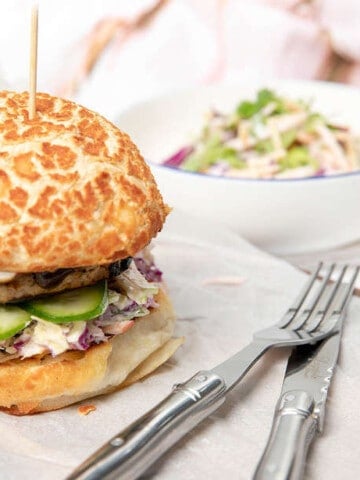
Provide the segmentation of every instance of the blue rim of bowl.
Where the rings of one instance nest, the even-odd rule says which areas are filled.
[[[253,182],[270,183],[285,183],[292,182],[315,181],[321,181],[332,180],[340,178],[346,178],[360,175],[360,169],[355,171],[329,175],[315,176],[302,177],[296,178],[285,178],[281,179],[277,178],[241,178],[219,175],[210,175],[197,172],[188,171],[175,167],[173,167],[146,160],[149,166],[154,167],[161,168],[181,174],[190,175],[194,176],[198,178],[205,178],[215,180],[221,179],[227,181]]]

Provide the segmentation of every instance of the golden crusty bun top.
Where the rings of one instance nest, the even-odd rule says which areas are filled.
[[[30,272],[54,270],[59,268],[87,266],[108,263],[134,254],[145,246],[161,228],[168,212],[151,173],[136,147],[127,135],[101,116],[75,103],[40,92],[36,97],[36,118],[29,121],[28,108],[28,93],[4,91],[0,93],[0,270],[12,272]]]

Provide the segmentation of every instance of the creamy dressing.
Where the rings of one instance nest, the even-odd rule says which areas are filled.
[[[45,353],[50,353],[55,356],[69,350],[85,350],[92,345],[106,341],[114,335],[124,333],[135,325],[134,319],[149,314],[149,308],[156,307],[154,296],[158,293],[160,284],[146,280],[145,275],[138,270],[135,261],[132,261],[128,269],[113,280],[118,292],[109,288],[107,292],[108,300],[108,307],[103,314],[89,321],[75,321],[67,323],[55,323],[43,319],[35,315],[31,315],[31,323],[21,332],[13,337],[0,342],[0,349],[5,353],[14,353],[14,348],[20,358],[26,358]]]

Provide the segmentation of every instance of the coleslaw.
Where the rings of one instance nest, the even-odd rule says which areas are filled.
[[[54,356],[58,355],[69,350],[86,350],[92,346],[107,341],[115,335],[123,334],[135,326],[135,320],[150,313],[151,309],[158,307],[155,298],[159,291],[162,279],[162,273],[155,265],[150,249],[146,248],[131,259],[127,269],[111,280],[110,286],[107,290],[108,306],[102,314],[91,320],[62,323],[54,323],[32,315],[31,321],[24,329],[8,339],[0,340],[0,363],[17,357],[22,359],[49,353]]]
[[[243,178],[274,178],[279,179],[329,175],[354,171],[360,169],[360,138],[354,135],[348,126],[335,124],[323,115],[313,110],[310,103],[302,100],[295,100],[284,97],[268,89],[258,91],[255,101],[243,101],[229,114],[213,110],[208,113],[206,123],[198,137],[191,145],[185,146],[165,161],[163,165],[188,171],[220,176],[227,176]]]

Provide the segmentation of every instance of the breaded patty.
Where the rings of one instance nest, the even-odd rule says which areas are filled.
[[[109,265],[103,265],[84,268],[80,268],[70,271],[60,283],[50,288],[43,288],[36,282],[34,274],[30,273],[18,273],[13,280],[4,284],[0,284],[0,303],[19,302],[17,301],[28,299],[36,296],[47,295],[54,293],[77,288],[93,284],[103,279],[109,278]]]

